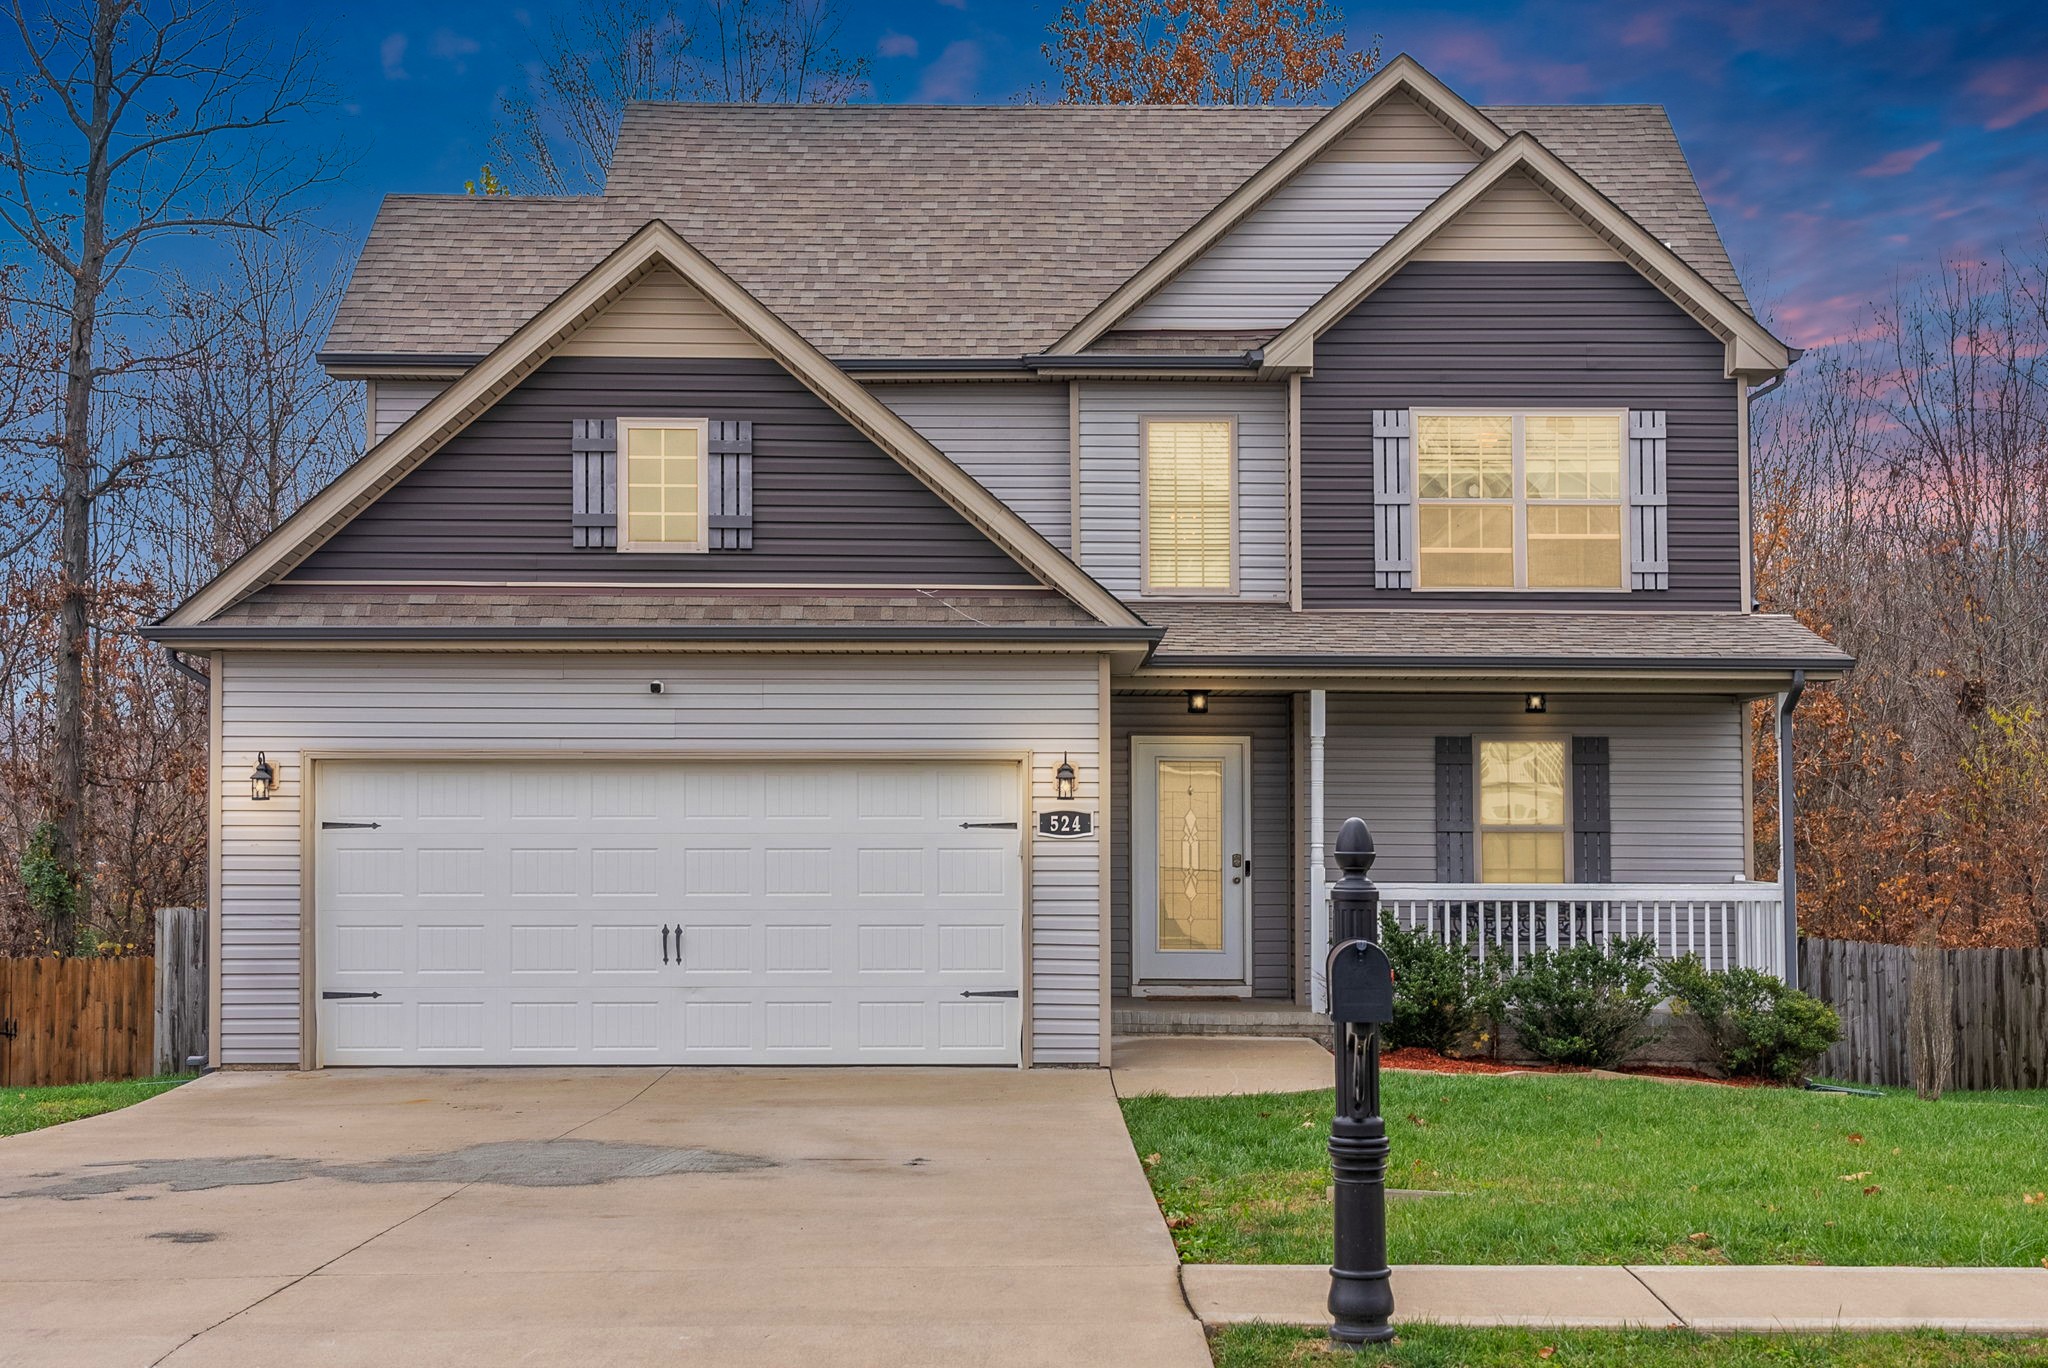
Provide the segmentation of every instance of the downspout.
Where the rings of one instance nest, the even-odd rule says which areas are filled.
[[[1308,826],[1306,890],[1309,901],[1309,975],[1312,1009],[1318,1014],[1328,1011],[1327,986],[1322,970],[1323,957],[1330,943],[1329,911],[1325,887],[1325,782],[1326,690],[1313,688],[1309,693],[1308,776]]]
[[[207,674],[190,665],[179,650],[173,647],[165,647],[165,655],[168,662],[173,669],[210,693],[212,681]]]
[[[1779,697],[1777,716],[1780,869],[1779,878],[1781,889],[1784,981],[1789,988],[1798,988],[1798,925],[1796,911],[1797,878],[1794,840],[1795,796],[1795,768],[1793,759],[1794,713],[1805,687],[1805,671],[1795,669],[1789,689]]]

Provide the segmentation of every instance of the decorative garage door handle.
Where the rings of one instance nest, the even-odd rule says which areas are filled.
[[[1020,991],[1016,989],[1008,990],[994,990],[980,991],[964,990],[959,995],[964,998],[1016,998],[1020,996]]]
[[[355,999],[374,999],[381,998],[381,992],[371,991],[322,991],[322,1000]]]
[[[669,963],[669,944],[670,928],[666,923],[661,927],[662,947],[662,963],[665,965]]]

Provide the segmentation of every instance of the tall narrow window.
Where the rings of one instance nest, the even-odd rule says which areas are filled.
[[[703,420],[620,419],[618,424],[624,455],[625,548],[629,550],[694,551],[705,549],[706,540],[703,458],[706,426]]]
[[[1623,415],[1616,413],[1419,414],[1415,426],[1418,552],[1417,585],[1424,589],[1624,589],[1623,518]]]
[[[1479,870],[1482,883],[1564,883],[1566,876],[1568,817],[1566,790],[1567,758],[1565,741],[1482,741],[1479,746]]]
[[[1234,424],[1228,420],[1151,419],[1144,424],[1145,585],[1148,592],[1232,592],[1235,587],[1233,544]]]

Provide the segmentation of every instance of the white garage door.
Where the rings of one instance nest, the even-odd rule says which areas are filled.
[[[348,763],[320,766],[317,801],[315,994],[320,1058],[327,1064],[692,1063],[1014,1063],[1019,1059],[1022,920],[1019,769],[1010,763]]]

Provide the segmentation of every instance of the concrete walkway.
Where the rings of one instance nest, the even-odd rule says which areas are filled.
[[[1112,1075],[1120,1098],[1155,1093],[1178,1097],[1194,1097],[1326,1089],[1334,1086],[1332,1053],[1312,1040],[1294,1038],[1209,1036],[1117,1036],[1112,1043]]]
[[[1074,1364],[1209,1368],[1203,1332],[1182,1299],[1176,1259],[1102,1071],[891,1069],[735,1070],[529,1069],[216,1074],[126,1110],[0,1141],[0,1366],[187,1367],[194,1365],[629,1365],[1063,1368]]]
[[[1683,1326],[1706,1332],[1882,1331],[1924,1328],[1981,1333],[2048,1335],[2048,1269],[1984,1268],[1638,1266],[1612,1267],[1418,1265],[1394,1269],[1396,1321],[1495,1326],[1615,1328]],[[1187,1265],[1182,1282],[1196,1314],[1209,1326],[1254,1322],[1311,1326],[1327,1324],[1328,1269],[1322,1266]]]

